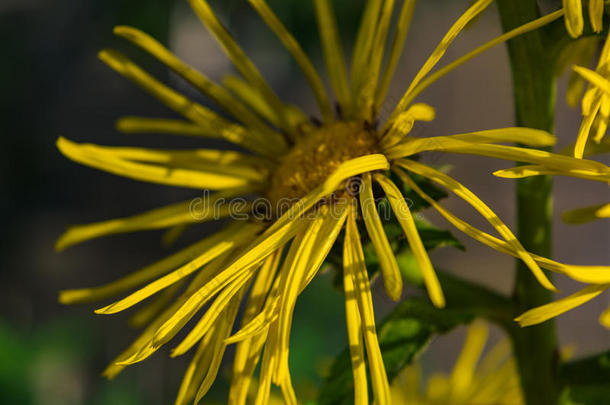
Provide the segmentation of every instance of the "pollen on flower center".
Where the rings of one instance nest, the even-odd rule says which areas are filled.
[[[378,153],[379,149],[377,140],[374,130],[367,128],[363,122],[337,122],[317,129],[296,143],[292,149],[283,158],[281,163],[271,177],[270,186],[267,191],[266,196],[270,201],[274,211],[276,207],[287,202],[298,200],[324,182],[337,168],[343,162],[369,154]]]

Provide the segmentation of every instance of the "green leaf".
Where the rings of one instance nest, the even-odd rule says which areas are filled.
[[[586,385],[573,387],[569,387],[563,394],[560,401],[560,405],[604,405],[608,404],[608,398],[610,398],[610,386],[607,382],[606,384],[594,385]]]
[[[378,328],[379,341],[388,377],[391,380],[423,350],[434,335],[446,333],[459,325],[468,323],[474,318],[472,314],[460,310],[438,309],[421,299],[407,299],[397,306],[381,324]],[[325,379],[320,391],[318,401],[319,405],[353,404],[353,378],[349,356],[349,351],[347,347],[335,360],[331,368],[329,377]]]
[[[596,355],[562,364],[560,368],[560,378],[565,385],[571,385],[606,384],[610,384],[610,351]]]

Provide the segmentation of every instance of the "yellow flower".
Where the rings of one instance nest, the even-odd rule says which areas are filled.
[[[488,330],[487,326],[481,322],[475,322],[470,328],[461,352],[450,375],[438,373],[429,377],[422,392],[421,384],[421,367],[418,363],[406,367],[393,382],[391,386],[392,404],[397,405],[518,405],[524,403],[515,361],[510,352],[510,344],[506,339],[493,346],[482,358],[481,356],[487,342]]]
[[[583,32],[584,26],[584,22],[582,6],[582,0],[563,0],[563,6],[566,12],[565,15],[565,21],[566,29],[573,38],[579,37]],[[604,0],[589,0],[589,4],[588,9],[590,22],[592,27],[595,32],[601,32],[603,26]]]
[[[422,67],[387,121],[377,128],[377,119],[404,44],[414,5],[412,0],[404,1],[384,69],[382,64],[394,2],[367,2],[356,42],[348,77],[331,4],[325,0],[314,1],[329,79],[337,102],[339,114],[336,118],[321,78],[297,42],[263,0],[249,1],[293,56],[309,82],[321,110],[321,125],[312,124],[299,109],[281,101],[204,0],[190,0],[191,6],[222,47],[243,78],[229,78],[221,86],[178,59],[162,45],[134,27],[116,27],[115,32],[152,55],[213,100],[237,121],[231,121],[164,85],[119,52],[108,50],[100,51],[101,60],[186,118],[182,120],[135,117],[122,118],[117,125],[122,132],[154,132],[225,139],[249,152],[210,150],[162,150],[77,144],[60,137],[57,144],[62,154],[80,163],[136,180],[216,192],[207,198],[181,202],[130,217],[72,227],[56,243],[59,249],[108,234],[169,228],[169,240],[190,224],[232,217],[224,229],[172,255],[105,286],[60,292],[61,303],[91,302],[137,289],[122,299],[96,311],[99,315],[121,312],[159,293],[134,319],[135,324],[148,324],[142,333],[103,373],[112,379],[126,366],[143,360],[174,338],[197,313],[203,315],[171,353],[178,357],[197,345],[176,400],[177,404],[201,400],[215,380],[227,345],[236,344],[229,402],[243,405],[256,368],[263,357],[255,404],[268,403],[271,383],[280,386],[286,403],[297,403],[288,368],[289,341],[293,312],[298,295],[315,276],[344,228],[343,275],[348,335],[354,374],[357,403],[369,403],[364,357],[368,360],[374,399],[378,405],[390,403],[391,393],[376,335],[372,297],[357,221],[362,221],[380,261],[381,274],[388,296],[397,301],[402,293],[402,278],[373,201],[373,182],[379,184],[394,211],[420,267],[432,303],[442,308],[444,295],[404,197],[387,173],[392,171],[461,231],[490,247],[523,260],[544,287],[554,289],[541,267],[586,282],[610,282],[609,268],[565,265],[527,252],[507,226],[474,193],[448,175],[411,158],[429,151],[477,155],[529,163],[557,173],[580,171],[593,178],[610,178],[610,169],[600,163],[524,148],[499,144],[517,142],[535,147],[553,145],[556,139],[546,132],[524,128],[505,128],[429,138],[407,137],[415,121],[434,119],[433,107],[412,102],[426,87],[484,50],[562,17],[561,10],[524,25],[489,42],[431,74],[449,46],[463,28],[491,4],[491,0],[478,0],[456,21]],[[498,231],[501,239],[483,232],[453,215],[430,197],[411,178],[412,174],[420,175],[449,190],[474,207]],[[224,203],[229,198],[258,194],[269,203],[264,219],[252,213],[255,202]],[[239,332],[231,334],[241,302],[246,302]],[[359,179],[358,189],[351,187]]]

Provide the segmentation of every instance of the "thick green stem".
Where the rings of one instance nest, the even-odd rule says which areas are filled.
[[[553,36],[541,29],[512,40],[507,44],[512,68],[516,117],[517,125],[553,131],[555,90],[554,70],[556,65],[557,48],[552,42]],[[526,328],[510,328],[526,403],[530,405],[552,405],[557,403],[559,395],[557,340],[554,321],[549,321],[540,325]],[[552,181],[550,177],[540,176],[517,181],[517,225],[519,241],[530,251],[547,257],[551,255]],[[526,310],[549,302],[552,298],[552,293],[541,286],[523,263],[518,262],[513,297],[516,315]],[[539,17],[536,0],[497,0],[504,31],[508,30]]]

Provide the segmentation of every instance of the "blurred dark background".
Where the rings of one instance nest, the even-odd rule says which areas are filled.
[[[161,232],[115,236],[85,243],[60,254],[53,250],[54,241],[68,225],[125,216],[191,197],[194,191],[140,183],[85,168],[63,158],[53,145],[59,135],[82,142],[160,147],[211,147],[211,142],[160,135],[123,135],[114,131],[114,121],[122,115],[173,116],[167,109],[97,60],[97,51],[108,46],[125,52],[157,77],[202,102],[209,103],[155,61],[111,34],[114,25],[129,24],[153,35],[188,62],[218,81],[234,69],[183,0],[79,1],[3,0],[0,4],[0,38],[2,45],[0,116],[0,206],[5,218],[1,232],[0,315],[0,402],[15,404],[171,404],[189,357],[170,360],[163,350],[146,362],[127,369],[111,383],[98,376],[108,362],[128,345],[137,332],[127,325],[128,314],[104,317],[93,314],[94,305],[66,307],[57,303],[57,291],[105,283],[165,256],[171,249],[160,248]],[[511,87],[505,49],[500,45],[431,87],[421,98],[437,108],[437,119],[418,130],[427,136],[513,125]],[[308,399],[333,355],[346,344],[342,296],[331,288],[328,276],[321,276],[300,297],[292,336],[291,365],[298,390]],[[294,63],[271,32],[243,0],[209,1],[279,94],[314,115],[313,98]],[[469,3],[465,0],[434,0],[419,3],[389,100],[397,100],[434,46]],[[508,293],[511,289],[513,261],[458,235],[468,248],[465,253],[447,248],[434,253],[433,260],[441,267]],[[514,224],[513,182],[494,178],[490,172],[511,165],[487,159],[441,156],[441,163],[454,165],[453,173],[489,203],[510,224]],[[570,227],[556,220],[555,259],[571,263],[609,264],[609,228],[605,222]],[[559,318],[561,344],[575,344],[577,354],[584,354],[608,347],[609,333],[597,325],[597,316],[609,303],[608,295]],[[312,2],[299,0],[269,0],[270,5],[300,41],[319,69],[323,70]],[[557,212],[609,200],[605,185],[560,179],[556,185]],[[446,62],[501,33],[494,6],[447,51]],[[564,98],[566,78],[562,77],[558,94],[557,134],[563,146],[575,139],[580,112],[566,108]],[[349,49],[360,17],[363,1],[334,0],[345,49]],[[452,365],[463,331],[434,343],[435,352],[423,356],[430,369]],[[225,368],[209,397],[223,403],[228,372]],[[459,214],[478,222],[468,207],[452,199],[447,203]],[[378,317],[391,307],[383,293],[377,293]],[[563,279],[557,281],[564,294],[575,290],[575,284]],[[196,228],[182,238],[179,245],[198,235]],[[430,220],[445,227],[444,222],[430,212]]]

